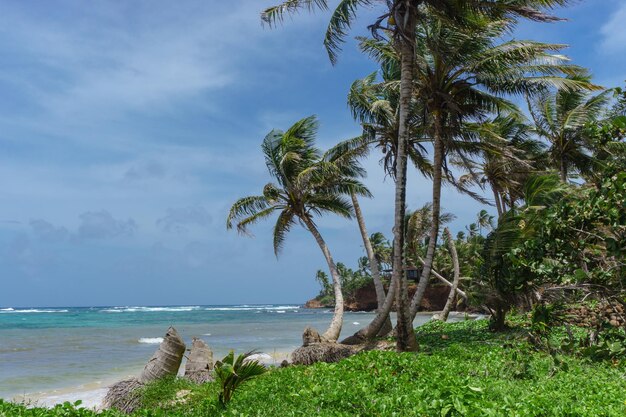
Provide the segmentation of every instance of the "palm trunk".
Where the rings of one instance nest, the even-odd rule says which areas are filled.
[[[356,195],[352,194],[351,196],[357,221],[368,259],[369,262],[376,293],[377,303],[377,312],[380,312],[385,302],[386,297],[384,287],[381,278],[379,266],[373,250],[365,224],[362,212]],[[392,329],[391,320],[387,314],[387,319],[381,331],[387,333]]]
[[[566,183],[567,181],[568,172],[567,171],[567,164],[565,159],[563,157],[560,161],[560,178],[563,183]]]
[[[415,316],[420,305],[426,289],[429,283],[436,247],[439,227],[442,175],[444,146],[443,142],[442,125],[441,115],[437,112],[434,113],[434,152],[432,206],[432,223],[424,266],[416,292],[411,303],[410,313],[412,321]]]
[[[458,286],[460,278],[460,269],[457,250],[456,249],[455,244],[449,229],[445,227],[444,233],[448,241],[449,249],[453,264],[454,272],[454,277],[451,289],[446,303],[439,317],[439,319],[443,321],[447,321],[450,310],[451,310]]]
[[[325,333],[322,335],[322,339],[329,342],[336,342],[341,332],[343,322],[344,302],[339,275],[335,264],[327,245],[313,222],[310,218],[303,216],[302,219],[308,229],[314,237],[323,253],[329,268],[333,282],[333,286],[335,301],[335,305],[333,317],[329,326]]]
[[[405,201],[406,197],[407,147],[409,139],[409,117],[410,107],[413,90],[413,77],[415,58],[415,47],[416,7],[408,4],[403,12],[404,16],[397,16],[395,21],[404,23],[404,28],[399,28],[401,33],[397,35],[396,43],[400,53],[401,63],[400,97],[399,102],[399,123],[396,162],[395,197],[393,256],[393,270],[392,279],[397,282],[396,296],[397,318],[396,346],[398,351],[414,351],[418,349],[409,308],[408,285],[404,271],[404,219],[406,211]]]
[[[494,185],[491,186],[494,196],[495,203],[498,215],[498,219],[499,218],[503,215],[503,209],[501,200],[500,195],[497,189]]]
[[[370,340],[377,336],[385,336],[390,333],[392,329],[385,330],[386,323],[391,321],[389,317],[394,301],[397,292],[396,288],[398,284],[398,280],[392,280],[386,296],[385,300],[374,319],[365,327],[353,335],[340,342],[346,344],[359,344],[367,340]]]
[[[186,346],[183,340],[179,335],[175,328],[169,327],[164,338],[159,347],[152,357],[145,366],[138,380],[143,384],[157,380],[166,376],[175,376],[179,369],[185,352]]]
[[[454,286],[453,285],[453,284],[435,270],[431,268],[431,272],[433,276],[434,276],[442,282],[450,287]],[[462,290],[457,287],[454,291],[464,299],[467,300],[468,298],[467,294]],[[418,260],[420,261],[423,266],[425,262],[422,258],[418,256]]]

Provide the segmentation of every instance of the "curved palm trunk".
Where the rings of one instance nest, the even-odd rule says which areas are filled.
[[[327,245],[313,222],[307,217],[302,217],[302,220],[315,239],[323,253],[329,268],[333,282],[333,286],[335,301],[335,305],[333,317],[329,326],[325,333],[322,335],[322,339],[329,342],[336,342],[341,332],[343,321],[344,303],[339,276],[336,266]]]
[[[447,227],[443,230],[448,242],[450,253],[452,259],[454,271],[454,277],[451,289],[446,303],[439,317],[439,319],[443,321],[447,321],[456,293],[458,286],[460,278],[460,269],[457,250],[456,249],[455,244],[449,229]]]
[[[434,148],[433,181],[433,189],[432,193],[433,197],[432,206],[432,223],[424,266],[416,292],[412,300],[410,309],[411,321],[413,320],[420,305],[426,289],[429,283],[436,247],[439,228],[441,194],[443,159],[444,144],[443,144],[441,115],[438,113],[434,113]]]
[[[342,343],[351,344],[359,344],[367,340],[370,340],[377,336],[385,336],[390,333],[392,329],[391,326],[386,330],[386,323],[391,321],[389,317],[394,301],[396,294],[396,289],[398,284],[398,280],[392,280],[386,296],[385,300],[374,319],[365,327],[353,335],[345,339]]]
[[[397,320],[396,346],[398,351],[416,351],[418,347],[412,323],[412,317],[410,313],[408,291],[408,285],[404,271],[404,219],[406,211],[405,201],[406,197],[407,148],[409,137],[409,118],[411,99],[413,91],[412,87],[415,58],[416,7],[407,2],[407,7],[404,11],[404,16],[397,16],[395,21],[405,23],[397,39],[397,44],[401,58],[401,74],[400,89],[398,142],[396,160],[395,205],[394,219],[393,268],[392,280],[397,282],[396,296]]]
[[[384,287],[381,278],[378,262],[375,257],[374,253],[365,224],[362,212],[356,195],[352,194],[351,196],[357,221],[368,259],[376,292],[377,302],[377,312],[381,312],[386,297]],[[391,321],[388,314],[387,319],[380,331],[386,334],[392,329]]]

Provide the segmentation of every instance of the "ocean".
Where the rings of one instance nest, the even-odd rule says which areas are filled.
[[[229,306],[162,306],[146,307],[134,306],[63,308],[0,308],[0,399],[35,401],[47,406],[57,402],[83,400],[86,405],[97,405],[106,391],[106,387],[117,380],[138,374],[157,347],[169,326],[174,326],[189,345],[193,337],[201,338],[213,349],[215,358],[222,358],[231,348],[240,353],[252,350],[261,352],[260,359],[269,364],[278,364],[301,344],[301,333],[308,324],[321,331],[325,330],[332,316],[332,311],[325,309],[306,309],[299,305],[233,305]],[[344,318],[343,337],[352,334],[372,319],[374,313],[356,313],[346,312]],[[426,322],[430,315],[416,317],[416,325]]]

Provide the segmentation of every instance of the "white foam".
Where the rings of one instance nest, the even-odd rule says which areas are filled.
[[[286,313],[286,311],[284,310],[277,310],[276,313]]]
[[[351,324],[355,325],[359,325],[361,323],[357,322],[354,322]]]
[[[134,312],[186,312],[196,310],[200,308],[199,306],[191,306],[169,307],[138,307],[116,307],[100,310],[100,312],[111,313]]]
[[[266,353],[256,353],[258,354],[253,354],[249,356],[248,356],[247,360],[255,360],[261,363],[270,363],[275,360],[272,356]]]
[[[40,398],[36,399],[36,404],[45,407],[52,407],[57,404],[61,404],[67,401],[73,403],[78,400],[82,400],[80,407],[91,409],[99,409],[108,391],[108,388],[98,388],[98,389],[74,392],[68,392],[60,394],[48,395],[42,395]]]
[[[4,309],[0,310],[0,313],[12,313],[16,314],[29,313],[66,313],[70,311],[65,309],[61,310],[56,310],[34,309],[20,309],[16,310],[11,308],[7,309]]]
[[[14,309],[12,308],[2,308],[4,309],[0,309],[0,311],[14,311]]]
[[[160,344],[164,339],[160,337],[155,337],[157,338],[142,338],[138,339],[138,342],[144,344]]]
[[[203,334],[203,336],[211,336],[211,333],[205,333],[207,334]]]
[[[298,306],[238,306],[234,307],[208,307],[203,309],[209,311],[261,311],[265,310],[269,311],[280,310],[297,310],[301,308]]]

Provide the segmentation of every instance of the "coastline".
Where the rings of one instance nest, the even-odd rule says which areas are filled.
[[[0,396],[13,402],[50,407],[58,403],[82,401],[82,407],[98,409],[110,385],[139,374],[156,349],[167,326],[173,322],[189,344],[191,337],[198,335],[209,344],[214,353],[214,360],[221,359],[231,349],[240,352],[258,349],[257,359],[267,365],[279,366],[284,359],[289,360],[292,351],[300,345],[302,330],[307,326],[321,328],[327,324],[331,311],[326,309],[307,309],[300,306],[254,306],[243,305],[212,307],[124,308],[123,312],[109,314],[112,309],[90,308],[59,309],[49,313],[31,313],[20,316],[16,313],[0,315],[4,322],[4,329],[0,329],[0,361],[10,365],[3,374],[5,394]],[[344,320],[343,335],[351,335],[374,317],[374,313],[358,312],[347,312]],[[414,325],[419,326],[429,320],[435,312],[419,312]],[[465,313],[453,313],[450,318],[454,321],[464,320]],[[58,338],[58,330],[63,329],[64,338]],[[33,328],[24,328],[24,322]],[[11,391],[11,385],[19,387]]]
[[[96,380],[89,383],[77,385],[61,387],[45,391],[21,394],[8,399],[12,402],[25,405],[28,407],[42,407],[51,408],[58,404],[62,404],[66,402],[73,403],[81,400],[81,407],[97,410],[100,410],[101,406],[110,386],[122,380],[136,376],[140,373],[143,366],[131,372],[126,372],[114,377],[107,378],[106,380]],[[270,352],[259,352],[251,356],[266,366],[279,366],[283,360],[290,360],[291,351],[277,350]],[[185,366],[186,359],[184,359],[180,369],[180,377]]]

